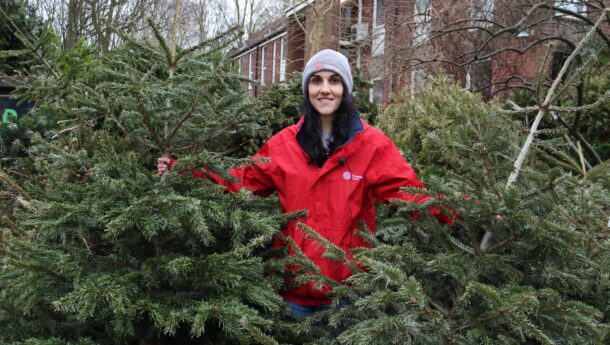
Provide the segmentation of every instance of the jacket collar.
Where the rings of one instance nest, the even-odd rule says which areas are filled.
[[[361,120],[358,112],[355,112],[350,119],[349,126],[349,131],[348,138],[345,143],[342,144],[342,146],[347,144],[353,140],[357,133],[362,132],[364,131],[364,127]]]
[[[348,126],[349,126],[348,138],[341,146],[345,145],[352,141],[359,132],[363,132],[365,128],[361,119],[358,112],[356,112],[350,117]],[[299,120],[296,125],[298,126],[299,131],[304,121],[304,115]]]

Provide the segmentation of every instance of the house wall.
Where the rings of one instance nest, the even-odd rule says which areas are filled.
[[[234,65],[239,65],[241,60],[241,66],[239,70],[240,74],[250,78],[259,83],[242,82],[242,86],[249,89],[251,96],[258,97],[264,88],[274,84],[277,84],[285,80],[285,68],[283,76],[282,71],[282,44],[286,37],[286,33],[279,33],[279,34],[252,47],[248,50],[237,56]],[[250,63],[252,63],[252,69],[250,74]]]
[[[375,3],[380,0],[352,0],[359,8],[352,15],[368,26],[369,39],[355,44],[339,40],[341,32],[340,7],[330,10],[325,20],[325,38],[320,48],[338,49],[348,57],[353,67],[358,69],[364,79],[376,82],[374,91],[370,96],[378,95],[378,91],[382,90],[383,96],[377,100],[384,107],[391,103],[391,94],[406,90],[412,94],[423,87],[426,76],[442,72],[452,75],[458,82],[489,97],[493,95],[503,97],[513,88],[524,81],[532,80],[538,71],[541,59],[544,54],[544,44],[529,47],[535,40],[544,35],[559,35],[567,37],[575,32],[566,20],[557,21],[553,24],[535,26],[528,34],[517,38],[513,32],[508,32],[484,44],[490,37],[481,30],[469,29],[449,32],[435,38],[435,31],[441,30],[441,25],[458,22],[470,16],[476,1],[481,5],[491,0],[428,0],[430,12],[421,13],[417,9],[422,0],[386,0],[385,21],[380,26],[374,27]],[[311,43],[303,29],[311,30],[314,15],[311,8],[305,7],[296,14],[292,13],[287,16],[285,33],[287,52],[286,72],[289,79],[294,72],[301,72],[307,59],[315,53]],[[529,0],[495,0],[488,14],[494,22],[510,25],[518,22],[531,6]],[[375,44],[381,41],[374,36],[384,31],[383,54],[374,54]],[[530,21],[536,22],[554,14],[544,11]],[[260,73],[260,45],[255,50],[257,67],[256,72]],[[559,44],[553,49],[559,60],[563,47]],[[266,63],[271,63],[272,47],[267,49]],[[498,54],[492,54],[508,47],[515,48],[506,50]],[[253,95],[258,95],[260,88],[254,88]],[[549,76],[553,70],[550,65],[546,72]],[[271,68],[267,65],[266,72],[270,73]],[[485,49],[474,50],[482,45]],[[242,60],[242,67],[248,65]],[[268,73],[265,80],[271,80]],[[515,51],[527,49],[522,53]],[[260,81],[260,74],[255,75]],[[276,61],[276,72],[279,65]]]

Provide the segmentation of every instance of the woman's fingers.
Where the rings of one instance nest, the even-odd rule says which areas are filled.
[[[158,162],[157,167],[158,175],[162,175],[168,170],[168,166],[170,162],[169,158],[161,157],[162,158],[158,158]]]

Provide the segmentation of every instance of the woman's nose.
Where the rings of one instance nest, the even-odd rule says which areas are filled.
[[[328,81],[323,81],[322,83],[321,92],[325,92],[326,93],[330,92],[330,89]]]

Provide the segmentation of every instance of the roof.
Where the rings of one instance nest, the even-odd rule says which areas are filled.
[[[286,20],[285,18],[281,18],[268,24],[261,29],[254,33],[252,37],[247,40],[240,46],[236,48],[229,52],[230,57],[235,57],[252,48],[286,31],[287,27]]]

